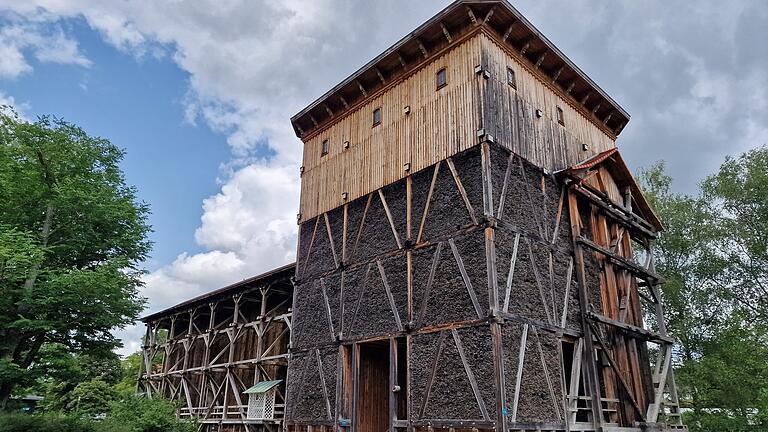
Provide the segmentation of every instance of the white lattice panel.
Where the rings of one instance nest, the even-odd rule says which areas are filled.
[[[275,399],[275,390],[271,390],[264,393],[256,394],[249,394],[248,412],[247,415],[248,419],[261,420],[270,420],[274,419]]]

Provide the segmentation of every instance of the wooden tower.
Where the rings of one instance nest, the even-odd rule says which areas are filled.
[[[673,338],[665,331],[659,285],[663,281],[654,271],[652,247],[662,225],[644,198],[614,143],[630,116],[506,1],[462,0],[452,4],[292,118],[293,127],[304,144],[298,245],[284,422],[289,431],[389,432],[434,431],[657,431],[681,428],[671,362]]]

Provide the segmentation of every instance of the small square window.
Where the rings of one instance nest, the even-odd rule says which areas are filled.
[[[442,68],[444,69],[440,69],[437,73],[436,78],[437,89],[441,89],[441,88],[446,86],[447,84],[447,73],[445,68]]]
[[[564,126],[564,113],[562,109],[563,108],[557,107],[557,120],[559,124]]]
[[[517,89],[516,82],[516,77],[514,69],[508,66],[507,71],[507,81],[509,85],[515,89]]]
[[[382,117],[381,108],[375,108],[373,112],[373,126],[377,126],[381,124],[382,120]]]
[[[329,140],[327,139],[322,141],[321,153],[321,157],[327,155],[329,152]]]

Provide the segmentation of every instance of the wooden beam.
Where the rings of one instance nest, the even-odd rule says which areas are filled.
[[[518,22],[516,20],[512,22],[507,29],[502,38],[502,41],[505,42],[509,37],[514,29],[514,28]]]
[[[548,54],[548,50],[545,50],[537,59],[535,63],[535,67],[538,68],[539,68],[547,56]]]
[[[594,321],[607,325],[615,327],[633,337],[641,340],[662,343],[674,344],[676,342],[673,338],[656,333],[646,329],[621,322],[602,315],[593,311],[590,311],[587,316]]]
[[[526,42],[525,42],[523,46],[521,47],[520,52],[521,55],[525,55],[525,54],[530,47],[531,46],[531,42],[530,40]]]
[[[461,340],[456,329],[452,329],[451,331],[456,347],[465,370],[466,375],[468,379],[477,403],[483,416],[484,420],[489,421],[490,417],[479,389],[479,387],[475,377],[468,363]]]
[[[398,52],[397,55],[399,62],[403,69],[407,69],[407,64],[405,60],[400,52]]]
[[[586,246],[593,250],[602,254],[609,259],[609,261],[645,279],[650,279],[658,283],[663,283],[663,279],[652,271],[644,268],[624,257],[620,256],[584,237],[577,237],[577,242]]]
[[[315,350],[318,367],[318,372],[320,376],[323,393],[327,412],[327,416],[328,420],[333,420],[333,416],[330,403],[329,394],[324,374],[323,366],[321,358],[319,349]]]
[[[446,161],[452,174],[458,190],[464,202],[469,214],[471,220],[473,224],[477,225],[478,223],[476,218],[475,213],[466,191],[458,175],[458,173],[451,157],[447,157]]]
[[[383,74],[380,69],[376,66],[375,65],[374,70],[383,86],[384,85],[386,85],[386,79],[385,79]]]
[[[470,279],[468,275],[462,259],[453,238],[448,241],[457,264],[466,288],[475,310],[479,319],[483,319],[483,313]]]
[[[443,33],[448,43],[452,43],[453,41],[453,39],[448,29],[444,23],[440,21],[440,25]]]
[[[554,324],[554,318],[555,317],[551,316],[546,297],[544,288],[539,272],[538,265],[534,256],[530,240],[527,240],[529,256],[529,258],[534,275],[535,280],[538,288],[543,309],[547,318],[547,324]]]
[[[642,421],[645,422],[646,415],[639,406],[632,393],[631,389],[625,380],[623,375],[610,353],[609,349],[603,341],[599,331],[598,331],[593,323],[590,323],[593,335],[602,349],[603,356],[608,360],[609,364],[614,371],[619,380],[628,399],[639,415]]]
[[[562,328],[566,328],[570,297],[570,293],[572,284],[572,278],[574,261],[572,257],[569,259],[566,277],[566,286],[564,298],[564,302],[560,325]]]
[[[556,72],[553,77],[552,79],[552,83],[556,83],[565,68],[565,66],[561,66]]]
[[[420,38],[418,38],[417,37],[416,42],[425,60],[426,59],[429,57],[428,51]]]
[[[349,104],[345,98],[343,98],[345,97],[341,95],[340,94],[339,99],[344,107],[344,109],[348,109],[349,108]]]
[[[325,221],[326,231],[328,236],[334,262],[335,267],[339,269],[341,262],[338,257],[336,250],[336,247],[332,232],[328,215],[327,211],[326,213],[323,213],[324,221]]]
[[[446,331],[441,331],[436,354],[435,355],[432,362],[430,371],[431,371],[429,379],[427,383],[423,400],[420,408],[418,417],[423,418],[426,410],[433,383],[435,378],[439,363],[440,358],[443,348],[444,342],[446,335]]]
[[[529,325],[524,323],[521,336],[517,368],[515,389],[513,399],[511,417],[511,422],[516,422],[517,418],[517,414],[520,396],[521,385],[523,373],[527,341]]]
[[[602,106],[602,102],[599,102],[591,111],[591,112],[593,115],[597,115],[596,114]]]
[[[588,92],[581,98],[580,103],[582,105],[586,104],[586,103],[592,95],[592,92]]]
[[[654,402],[649,405],[646,417],[650,422],[656,422],[663,403],[664,391],[671,367],[671,362],[672,346],[661,347],[664,351],[664,357],[662,362],[659,358],[661,364],[658,376],[658,386],[655,390],[654,398]]]
[[[509,302],[510,304],[512,286],[518,251],[521,234],[516,232],[513,248],[512,256],[510,262],[510,267],[507,278],[504,304],[502,310],[505,312],[509,312]]]
[[[594,348],[590,325],[586,316],[590,306],[589,302],[590,294],[588,289],[585,271],[584,254],[581,244],[575,240],[581,236],[581,218],[578,207],[578,201],[574,193],[568,193],[568,206],[571,224],[571,231],[574,248],[574,253],[577,279],[579,284],[579,296],[580,318],[584,344],[584,357],[586,369],[586,378],[585,387],[591,397],[591,405],[592,421],[596,430],[601,430],[603,421],[602,414],[601,393],[596,363],[594,357]]]
[[[483,21],[483,23],[487,24],[493,15],[495,11],[495,6],[492,6],[487,13]]]
[[[588,199],[590,203],[595,205],[608,214],[616,221],[621,223],[635,231],[651,239],[657,238],[657,233],[643,225],[646,224],[651,225],[646,222],[640,223],[643,219],[633,213],[629,214],[621,207],[605,196],[596,195],[596,191],[591,190],[585,182],[581,184],[572,186],[572,190],[582,196]]]
[[[367,98],[368,94],[366,90],[363,86],[361,82],[358,80],[355,81],[359,89],[365,98],[366,96]]]
[[[384,269],[383,265],[380,260],[377,260],[377,265],[390,305],[398,330],[402,332],[403,328],[397,307],[387,278]]]
[[[358,229],[355,240],[352,250],[352,255],[354,255],[357,249],[358,244],[362,234],[367,215],[369,209],[373,198],[373,193],[369,194],[368,193],[368,197]]]
[[[332,312],[331,308],[324,279],[320,277],[320,284],[325,306],[325,310],[326,310],[330,333],[331,337],[331,340],[335,340],[336,336],[336,333],[334,328],[332,316]]]
[[[311,114],[309,114],[309,117],[315,127],[319,126],[318,125],[318,123],[314,116]]]
[[[417,236],[416,243],[420,243],[422,238],[423,232],[431,201],[435,186],[438,176],[441,162],[437,162],[435,166],[427,197],[425,206],[421,220]]]
[[[619,134],[622,132],[625,127],[627,123],[626,121],[622,121],[614,130],[614,134],[618,135]]]
[[[498,219],[503,219],[503,212],[505,203],[506,193],[508,186],[511,173],[513,167],[514,157],[514,153],[511,153],[508,159],[507,168],[505,172],[505,176],[503,181],[503,185],[500,193],[498,209],[496,213]]]
[[[558,421],[562,421],[562,416],[560,410],[561,407],[558,404],[558,399],[556,396],[552,380],[550,377],[545,357],[538,332],[535,327],[533,329],[534,335],[536,338],[536,343],[540,357],[541,362],[543,371],[546,378],[548,389],[549,389],[550,397],[553,403],[553,407],[556,412],[558,417]]]
[[[394,237],[399,250],[403,248],[403,246],[400,237],[395,226],[393,218],[390,210],[384,195],[382,189],[378,189],[378,194],[382,203],[386,215],[390,225]]]
[[[613,115],[613,112],[611,112],[602,122],[605,126],[610,121]]]
[[[467,6],[467,12],[471,22],[474,25],[478,25],[479,23],[475,15],[473,9],[472,11],[471,7]]]
[[[492,322],[490,326],[491,339],[494,368],[495,394],[497,415],[496,422],[497,422],[496,431],[501,432],[507,432],[506,422],[505,418],[507,409],[506,390],[506,384],[504,360],[504,344],[502,338],[502,327],[500,323]]]
[[[416,326],[420,327],[423,321],[427,305],[430,295],[432,286],[433,286],[436,270],[439,263],[440,255],[443,243],[441,241],[437,246],[433,255],[433,260],[428,278],[427,284],[425,288],[420,308],[418,317],[416,322]]]
[[[572,92],[576,84],[576,80],[572,80],[566,89],[566,91],[569,95]]]
[[[326,112],[329,116],[330,117],[334,117],[334,113],[327,104],[324,103],[323,106]]]

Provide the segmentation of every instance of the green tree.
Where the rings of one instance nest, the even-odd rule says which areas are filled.
[[[66,347],[59,344],[46,344],[41,350],[40,356],[31,370],[37,378],[35,384],[23,390],[27,393],[32,393],[44,396],[44,400],[39,404],[39,408],[49,411],[61,410],[66,411],[71,394],[80,384],[95,381],[101,381],[111,386],[115,385],[123,379],[123,370],[119,356],[111,351],[95,354],[71,354]]]
[[[717,173],[705,179],[698,197],[672,193],[671,180],[661,163],[641,173],[640,178],[645,193],[665,223],[665,230],[658,239],[655,254],[658,272],[666,278],[663,293],[668,327],[681,342],[676,355],[676,373],[683,405],[691,409],[684,418],[693,432],[738,431],[762,431],[768,429],[768,333],[766,329],[768,314],[768,298],[765,291],[768,280],[768,261],[766,251],[768,225],[768,149],[763,147],[736,158],[728,158]]]
[[[727,263],[727,269],[718,280],[721,295],[734,303],[734,306],[747,311],[751,319],[761,321],[764,325],[768,325],[768,147],[764,146],[746,153],[737,158],[727,157],[718,173],[706,179],[702,186],[704,197],[719,209],[715,223],[719,256]]]
[[[33,123],[21,122],[10,116],[0,116],[0,249],[0,300],[0,407],[4,405],[16,385],[28,383],[34,378],[33,366],[45,344],[60,344],[69,352],[100,355],[120,344],[110,331],[132,322],[144,306],[138,291],[141,272],[138,266],[147,256],[151,246],[147,238],[150,229],[147,223],[148,207],[137,200],[135,188],[126,185],[119,164],[125,153],[105,139],[90,136],[80,128],[61,120],[44,117]]]
[[[137,352],[128,356],[121,361],[122,378],[115,386],[116,389],[123,394],[135,394],[137,390],[137,380],[138,378],[142,360],[142,352]]]
[[[63,411],[76,414],[82,416],[92,418],[106,413],[110,404],[118,399],[119,395],[112,385],[100,380],[84,381],[79,384],[70,392],[66,393],[63,399],[64,404]]]

